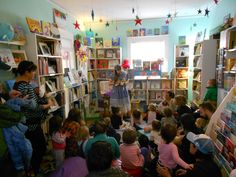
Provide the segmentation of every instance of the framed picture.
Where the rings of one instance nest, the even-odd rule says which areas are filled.
[[[39,42],[39,46],[42,54],[45,55],[51,55],[50,49],[49,48],[47,44],[42,42]]]
[[[40,21],[27,17],[26,18],[26,19],[30,32],[35,33],[42,34],[43,32],[42,27]]]
[[[113,58],[113,50],[106,50],[106,58]]]
[[[97,54],[98,58],[104,58],[105,56],[105,51],[103,50],[97,50]]]
[[[27,58],[25,50],[11,50],[12,52],[13,57],[16,64],[17,65],[22,61],[27,60]]]

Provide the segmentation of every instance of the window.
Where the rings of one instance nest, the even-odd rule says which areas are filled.
[[[134,60],[141,59],[143,63],[143,61],[157,61],[157,59],[163,59],[162,71],[166,72],[167,70],[168,72],[168,36],[147,36],[143,37],[132,37],[128,38],[128,56],[131,60],[130,62],[132,67],[133,61]]]

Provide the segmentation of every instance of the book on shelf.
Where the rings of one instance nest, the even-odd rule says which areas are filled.
[[[151,61],[151,70],[160,70],[160,63],[159,65],[158,61]]]
[[[147,29],[146,32],[146,36],[152,36],[153,34],[153,29]]]
[[[132,29],[128,29],[126,33],[127,35],[127,37],[132,37],[133,35],[133,30]]]
[[[100,69],[107,69],[108,67],[108,60],[97,60],[97,68]]]
[[[154,35],[160,35],[160,28],[154,28]]]
[[[188,78],[188,69],[178,69],[177,72],[177,78]]]
[[[119,47],[120,45],[120,37],[112,37],[112,47]]]
[[[150,63],[152,62],[148,61],[143,61],[143,70],[150,70],[150,66],[151,64]]]
[[[57,91],[56,84],[56,83],[50,80],[46,81],[47,90],[46,88],[46,90],[50,91],[48,92],[53,92]]]
[[[180,89],[187,89],[187,80],[178,80],[177,83],[177,88]]]
[[[105,58],[105,50],[101,49],[99,50],[97,50],[97,54],[98,58]]]
[[[17,66],[15,62],[14,58],[12,54],[12,51],[10,49],[4,48],[0,48],[0,61],[14,68],[18,67]]]
[[[138,90],[140,91],[136,91],[135,96],[136,99],[141,99],[142,100],[146,99],[146,92],[144,91]]]
[[[133,67],[134,69],[138,69],[142,68],[142,60],[140,59],[134,59],[133,62]]]
[[[106,53],[106,58],[115,58],[116,56],[116,55],[113,51],[112,49],[107,49],[105,53]]]
[[[162,80],[161,87],[163,89],[171,89],[172,85],[172,81],[170,80]]]
[[[161,81],[160,80],[156,81],[158,80],[154,81],[150,81],[150,84],[149,88],[152,89],[161,89]]]
[[[133,37],[135,37],[139,36],[139,30],[138,29],[134,29],[133,32]]]
[[[155,99],[156,99],[156,92],[154,91],[150,91],[149,94],[149,99],[152,99],[150,100]]]
[[[187,63],[187,58],[182,58],[180,59],[176,59],[176,67],[187,67],[188,66]]]
[[[139,31],[140,36],[146,36],[146,29],[144,28],[140,28]]]
[[[156,99],[160,100],[161,98],[162,100],[162,92],[158,91],[156,93]]]
[[[101,37],[96,37],[95,40],[95,44],[96,48],[102,48],[103,46],[103,38]]]
[[[43,35],[50,36],[50,23],[49,22],[41,21],[41,23]]]
[[[134,81],[134,89],[142,89],[142,81]]]
[[[109,60],[108,63],[108,68],[110,69],[114,69],[115,66],[119,64],[119,60]]]
[[[107,48],[111,48],[112,46],[112,40],[110,39],[106,39],[108,40],[104,40],[104,47]]]
[[[161,34],[164,35],[168,34],[169,32],[169,26],[165,25],[163,26],[161,26]]]
[[[98,78],[102,78],[105,79],[106,77],[106,71],[98,71]]]
[[[88,72],[88,81],[94,81],[94,77],[92,72]]]

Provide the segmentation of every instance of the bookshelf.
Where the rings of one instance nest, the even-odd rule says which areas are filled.
[[[175,56],[174,73],[174,89],[176,95],[184,95],[188,100],[188,94],[189,76],[189,45],[176,45],[175,48],[174,52]]]
[[[216,60],[217,48],[217,40],[211,39],[208,40],[205,40],[201,42],[196,43],[194,46],[193,68],[192,73],[193,71],[193,76],[192,91],[193,89],[192,96],[192,102],[197,108],[203,99],[206,89],[208,79],[214,79],[215,77]]]
[[[222,171],[223,177],[229,177],[231,170],[236,168],[236,158],[235,154],[236,150],[235,146],[236,142],[236,85],[234,85],[230,90],[227,95],[218,107],[214,114],[212,116],[209,123],[206,132],[207,136],[208,135],[212,138],[216,148],[215,159],[215,160],[219,166],[220,166]]]
[[[65,115],[64,114],[65,98],[64,86],[63,79],[62,58],[60,48],[60,39],[42,35],[30,33],[27,37],[27,42],[26,49],[29,59],[31,60],[38,66],[36,76],[36,80],[41,89],[46,93],[51,96],[54,102],[54,106],[49,109],[49,113],[56,113],[63,117],[64,119]]]
[[[232,26],[234,27],[229,28],[224,31],[221,32],[220,37],[220,48],[218,51],[217,67],[216,70],[217,74],[216,74],[218,89],[218,101],[217,99],[218,104],[220,103],[228,92],[233,86],[236,80],[236,43],[235,45],[236,39],[236,26]]]
[[[114,68],[116,65],[121,63],[122,52],[122,48],[118,47],[104,47],[102,48],[96,48],[96,56],[94,61],[95,65],[95,70],[93,75],[97,75],[95,77],[97,82],[94,88],[97,88],[97,93],[98,107],[103,107],[104,104],[103,95],[101,95],[99,86],[99,82],[102,81],[108,81],[108,79],[112,76],[114,69]]]

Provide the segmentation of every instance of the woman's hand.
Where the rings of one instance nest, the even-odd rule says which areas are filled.
[[[159,165],[157,165],[156,169],[159,175],[163,177],[171,177],[171,174],[168,168],[167,167],[163,167]]]

